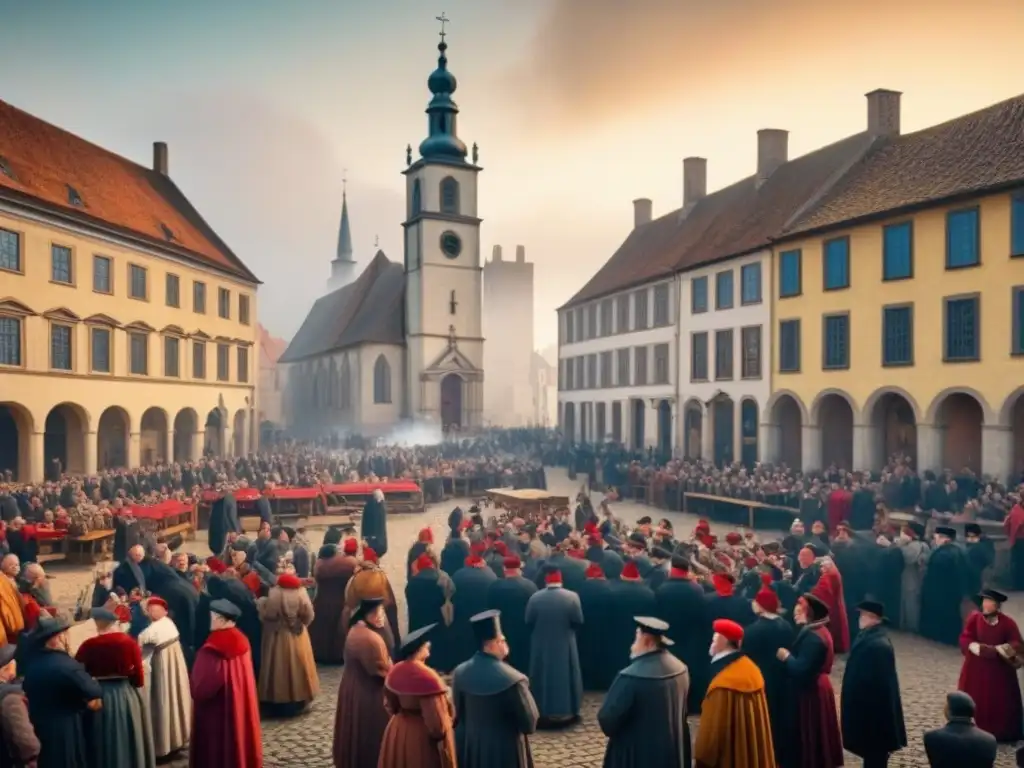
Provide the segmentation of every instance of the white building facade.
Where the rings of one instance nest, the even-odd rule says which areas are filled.
[[[484,353],[484,370],[492,372],[484,382],[485,422],[490,426],[523,427],[536,423],[535,392],[533,379],[534,333],[534,265],[526,260],[525,246],[517,245],[515,261],[504,259],[501,245],[493,245],[492,259],[483,265],[483,334],[487,341]]]

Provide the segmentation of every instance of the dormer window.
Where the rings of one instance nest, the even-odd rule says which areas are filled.
[[[70,185],[67,185],[67,195],[69,204],[78,207],[83,207],[84,203],[80,195],[76,189]]]
[[[175,240],[175,236],[172,230],[165,224],[161,223],[160,226],[165,239],[170,242]]]
[[[8,162],[4,157],[0,157],[0,172],[4,175],[13,180],[15,177],[13,172]]]

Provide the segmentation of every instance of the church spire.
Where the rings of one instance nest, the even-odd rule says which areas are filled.
[[[343,178],[343,202],[337,248],[336,261],[353,262],[353,255],[352,240],[349,221],[349,217],[347,205],[347,178]]]
[[[428,87],[433,95],[427,107],[429,135],[420,145],[419,149],[422,159],[426,161],[437,160],[452,162],[465,162],[468,147],[458,138],[456,129],[458,108],[452,97],[457,87],[457,81],[454,75],[448,70],[447,49],[445,25],[450,22],[443,12],[437,19],[441,24],[438,65],[428,78]]]

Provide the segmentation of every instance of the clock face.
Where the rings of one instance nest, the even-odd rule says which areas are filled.
[[[460,255],[462,247],[462,242],[459,236],[455,232],[447,231],[441,235],[440,244],[442,251],[447,258],[454,259]]]

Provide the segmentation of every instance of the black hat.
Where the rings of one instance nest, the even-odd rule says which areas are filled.
[[[44,643],[51,638],[68,630],[72,624],[63,618],[58,618],[45,615],[38,620],[35,630],[31,634],[33,640],[40,644]]]
[[[940,526],[935,528],[935,533],[941,535],[949,537],[951,540],[955,540],[956,536],[956,531],[954,528],[945,526]]]
[[[18,648],[17,643],[9,643],[3,646],[0,646],[0,668],[4,667],[14,661],[17,654]]]
[[[990,588],[985,588],[977,596],[979,600],[985,599],[989,599],[1001,604],[1007,601],[1008,597],[1003,593]]]
[[[666,636],[669,629],[669,624],[662,620],[653,617],[643,616],[634,616],[633,621],[642,633],[656,637],[663,645],[674,645],[673,641]]]
[[[805,545],[805,548],[809,549],[813,553],[815,557],[823,557],[829,553],[819,542],[813,541]]]
[[[645,536],[642,533],[636,532],[629,534],[629,539],[630,543],[646,549],[647,545],[647,541]]]
[[[687,557],[677,554],[672,556],[671,561],[671,567],[675,569],[684,570],[690,570],[690,561]]]
[[[219,615],[226,619],[233,621],[237,621],[241,617],[242,613],[240,609],[231,602],[225,599],[218,599],[211,601],[209,607],[211,612]]]
[[[885,620],[886,618],[883,604],[869,597],[867,597],[857,605],[857,610],[875,615],[879,618]]]
[[[982,536],[982,531],[981,526],[975,523],[966,523],[964,526],[965,535],[971,535]]]
[[[652,518],[649,516],[643,516],[637,520],[637,525],[648,525],[652,524]]]
[[[429,635],[439,624],[433,623],[416,630],[408,634],[401,643],[398,655],[400,660],[408,659],[411,656],[429,640]]]
[[[924,539],[926,532],[926,528],[922,523],[915,521],[909,521],[906,525],[919,539]]]
[[[828,605],[819,598],[811,593],[805,593],[800,597],[807,602],[811,613],[810,621],[818,621],[829,617],[829,613]]]
[[[500,620],[501,611],[497,610],[489,610],[472,616],[470,622],[478,645],[482,646],[486,642],[503,636]]]
[[[464,513],[460,507],[455,507],[451,512],[448,518],[448,524],[450,529],[457,529],[461,524]]]
[[[335,545],[341,542],[342,536],[342,531],[340,527],[334,526],[330,526],[325,533],[323,541],[324,545]]]
[[[113,622],[117,622],[117,617],[115,613],[103,607],[99,607],[95,608],[92,608],[89,613],[90,618],[100,621]],[[4,666],[1,663],[0,666]]]
[[[296,533],[296,529],[286,526],[282,527],[282,531],[288,535],[289,540],[294,539]]]
[[[325,543],[319,550],[317,554],[317,559],[329,559],[333,557],[337,554],[337,546],[334,544],[327,544]]]
[[[381,597],[370,597],[361,599],[359,606],[355,609],[351,615],[349,625],[351,628],[357,622],[364,619],[366,615],[384,604],[385,600]]]
[[[669,559],[673,556],[669,551],[664,548],[659,546],[654,546],[650,553],[651,557],[662,559]]]

